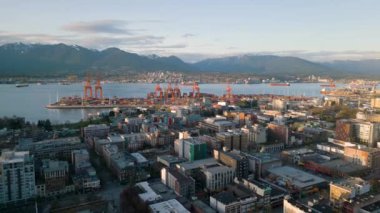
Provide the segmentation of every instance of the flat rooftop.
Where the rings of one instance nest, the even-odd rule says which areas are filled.
[[[225,166],[221,164],[215,164],[205,168],[204,167],[203,171],[206,172],[213,174],[222,172],[227,171],[234,171],[236,170],[230,167],[226,166]]]
[[[378,212],[380,209],[380,201],[379,201],[372,203],[361,208],[362,209],[368,212]]]
[[[134,157],[136,159],[137,163],[147,163],[148,161],[142,154],[138,153],[131,153],[132,157]]]
[[[178,156],[168,155],[159,155],[161,156],[157,156],[157,160],[161,160],[165,161],[169,163],[176,163],[186,161],[186,159],[177,157]]]
[[[187,171],[200,168],[205,165],[217,164],[217,161],[213,158],[206,158],[208,159],[197,160],[192,162],[188,162],[180,163],[176,165],[177,168],[183,171]]]
[[[136,186],[143,192],[138,195],[144,202],[152,202],[161,199],[161,196],[156,193],[150,186],[148,182],[144,181],[146,182],[141,182],[136,184]]]
[[[364,166],[340,159],[337,159],[333,160],[327,161],[321,164],[322,166],[337,170],[346,173],[352,173],[360,171],[364,171],[364,170],[368,169],[368,168]]]
[[[190,213],[184,206],[175,199],[171,199],[171,200],[166,201],[150,205],[149,206],[154,213],[158,212],[161,213]]]
[[[268,170],[270,173],[275,175],[281,178],[285,181],[289,181],[295,186],[300,189],[305,188],[322,183],[326,182],[326,180],[322,178],[303,171],[289,166],[284,166],[280,167],[277,167],[269,169]]]
[[[263,152],[263,153],[256,152],[253,152],[249,153],[243,153],[250,159],[255,159],[259,160],[263,163],[267,163],[276,161],[280,161],[280,159],[272,154],[273,153],[267,153]]]
[[[217,212],[208,205],[200,200],[196,200],[192,202],[192,205],[203,211],[203,213],[215,213]]]

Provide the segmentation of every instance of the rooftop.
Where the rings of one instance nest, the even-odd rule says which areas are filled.
[[[341,159],[337,159],[333,160],[327,161],[321,164],[323,166],[331,168],[345,173],[352,173],[365,170],[368,169],[367,167]]]
[[[137,163],[147,163],[148,161],[142,154],[135,152],[137,153],[131,153],[132,157],[134,157],[136,159]]]
[[[183,171],[186,171],[195,169],[200,168],[205,165],[215,164],[218,162],[213,158],[205,158],[207,159],[198,160],[190,162],[186,162],[177,164],[176,166]]]
[[[339,182],[335,183],[333,183],[334,185],[342,187],[348,189],[353,189],[357,187],[357,186],[361,186],[369,184],[369,183],[360,178],[354,177],[348,177],[350,178],[346,178]]]
[[[173,168],[169,168],[168,170],[170,174],[174,176],[179,182],[186,182],[193,181],[191,177],[183,174],[184,173],[179,172],[178,170]]]
[[[183,162],[185,159],[180,158],[176,156],[170,155],[161,155],[156,157],[158,158],[156,159],[162,159],[164,161],[168,161],[166,162],[172,163]]]
[[[171,200],[166,201],[150,205],[149,207],[150,207],[153,213],[190,213],[184,206],[175,199],[171,199]]]
[[[197,144],[205,144],[205,142],[201,140],[197,137],[191,137],[184,139],[180,139],[178,140],[183,140],[185,142],[196,145]]]
[[[62,170],[67,170],[68,172],[69,166],[69,165],[67,161],[56,161],[48,159],[43,159],[42,162],[42,168],[44,172],[50,172]]]
[[[227,171],[235,171],[234,169],[227,166],[222,165],[217,163],[217,164],[206,166],[203,169],[204,172],[213,174],[222,172]]]
[[[161,196],[159,195],[150,187],[148,182],[141,182],[136,184],[136,185],[141,191],[142,189],[142,194],[141,192],[138,196],[145,202],[150,202],[155,201],[161,199]]]
[[[29,155],[29,151],[15,152],[17,151],[3,151],[0,157],[0,162],[3,163],[12,163],[23,162],[26,160],[30,160],[33,158]]]
[[[277,167],[268,169],[269,172],[284,179],[284,181],[289,181],[294,185],[299,188],[304,188],[325,182],[326,182],[326,180],[322,178],[303,171],[289,166],[283,166],[281,167]]]
[[[115,134],[116,135],[111,135],[106,138],[112,143],[120,143],[125,141],[123,137],[121,135]]]
[[[199,209],[200,209],[205,213],[215,213],[217,212],[208,205],[200,200],[196,200],[192,202],[192,205],[198,208]]]
[[[379,201],[372,203],[361,208],[364,210],[368,212],[378,212],[380,209],[380,201]]]
[[[263,163],[267,163],[276,161],[280,161],[280,159],[275,156],[271,153],[260,152],[256,152],[254,153],[245,153],[243,154],[247,156],[247,157],[252,159],[253,158],[259,160]]]
[[[134,165],[134,160],[129,154],[120,152],[122,153],[117,153],[111,156],[112,160],[116,165],[118,169],[127,169],[129,167],[133,167]]]
[[[226,205],[234,202],[236,202],[239,200],[234,196],[233,192],[229,191],[225,191],[221,192],[213,196],[215,199],[222,203]]]

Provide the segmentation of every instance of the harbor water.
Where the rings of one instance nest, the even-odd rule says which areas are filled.
[[[38,85],[36,84],[31,84],[27,87],[17,87],[13,84],[0,84],[0,117],[17,115],[15,116],[25,117],[27,121],[35,122],[42,119],[49,119],[54,123],[75,122],[97,113],[106,109],[46,109],[45,106],[50,103],[56,102],[60,97],[67,96],[82,96],[83,92],[83,85],[79,83],[67,85],[55,84]],[[320,93],[321,87],[319,83],[294,83],[289,86],[271,86],[268,84],[235,84],[231,85],[234,94],[266,94],[307,96],[316,97],[320,97]],[[105,97],[114,97],[112,96],[133,98],[134,97],[146,97],[147,93],[154,92],[155,84],[133,83],[106,83],[102,85]],[[201,92],[221,95],[225,94],[226,84],[200,84]],[[182,92],[191,92],[192,86],[184,86],[180,86]],[[163,83],[161,86],[165,86]]]

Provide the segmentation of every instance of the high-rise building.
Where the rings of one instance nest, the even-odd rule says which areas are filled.
[[[240,129],[248,135],[248,141],[251,145],[251,143],[255,144],[259,144],[267,142],[267,130],[264,126],[257,124],[255,124],[251,126]]]
[[[343,119],[337,121],[336,130],[336,139],[344,141],[364,143],[370,147],[376,147],[380,139],[380,123],[364,121],[355,119]]]
[[[180,133],[180,138],[175,141],[175,150],[179,157],[188,159],[189,161],[193,161],[203,159],[207,157],[207,146],[206,142],[202,141],[195,137],[195,138],[191,137],[187,134],[183,134],[182,137]]]
[[[343,141],[352,141],[352,132],[351,123],[346,119],[340,119],[342,120],[337,120],[336,123],[335,139]]]
[[[272,141],[270,142],[280,142],[285,144],[288,145],[289,141],[289,127],[286,125],[274,123],[273,122],[268,124],[268,139]]]
[[[33,156],[30,155],[28,151],[22,152],[8,151],[4,151],[0,158],[0,203],[2,204],[11,202],[15,202],[32,198],[35,194],[35,178],[34,161]]]
[[[229,130],[231,131],[217,133],[216,136],[217,139],[222,142],[224,147],[228,150],[235,150],[248,151],[248,134],[247,134],[244,132],[237,130]]]
[[[242,178],[246,178],[248,177],[249,169],[249,163],[248,158],[235,152],[229,152],[219,151],[218,155],[215,157],[218,157],[218,160],[224,164],[234,169],[235,169],[235,173],[237,178],[241,179]]]
[[[220,191],[225,188],[228,184],[232,183],[234,178],[235,178],[235,170],[232,168],[219,164],[216,164],[212,165],[204,165],[204,167],[202,170],[203,173],[205,178],[205,185],[208,190],[213,191]]]

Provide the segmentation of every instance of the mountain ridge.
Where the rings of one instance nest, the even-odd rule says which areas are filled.
[[[380,60],[356,61],[338,61],[326,63],[314,62],[300,58],[291,56],[259,55],[246,55],[207,59],[194,63],[187,63],[175,56],[160,56],[154,55],[146,56],[124,51],[116,47],[112,47],[102,50],[91,49],[76,45],[68,45],[63,43],[53,44],[26,44],[21,42],[5,44],[0,46],[0,76],[56,76],[68,74],[72,74],[83,75],[88,72],[105,72],[111,74],[119,74],[158,71],[198,72],[221,73],[250,73],[253,75],[269,77],[279,77],[296,76],[300,77],[312,75],[335,77],[341,77],[345,75],[361,75],[366,72],[371,75],[380,76]]]

